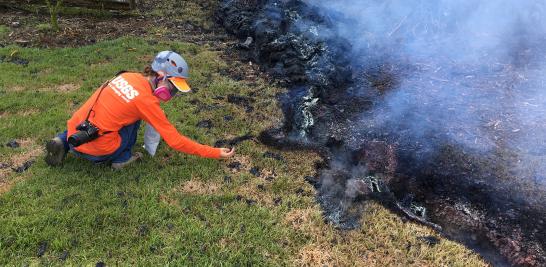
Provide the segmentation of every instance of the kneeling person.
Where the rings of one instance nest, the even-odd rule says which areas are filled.
[[[168,120],[160,105],[160,101],[169,101],[177,92],[189,92],[190,88],[186,81],[188,77],[188,66],[184,59],[177,53],[170,51],[163,51],[156,56],[151,66],[147,67],[143,73],[125,72],[120,73],[97,90],[72,117],[67,123],[67,130],[51,140],[46,144],[47,155],[45,159],[48,165],[55,166],[61,164],[67,152],[70,151],[77,156],[96,162],[112,162],[112,167],[118,169],[142,157],[141,153],[132,153],[132,149],[136,142],[137,135],[141,120],[147,121],[157,131],[170,147],[182,152],[208,158],[224,158],[231,157],[234,153],[233,149],[223,148],[216,148],[200,144],[178,133],[176,129]]]

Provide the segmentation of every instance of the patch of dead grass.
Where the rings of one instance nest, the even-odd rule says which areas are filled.
[[[70,92],[78,89],[82,86],[75,84],[64,84],[57,87],[57,91],[64,92]]]
[[[297,258],[294,263],[297,266],[341,266],[335,260],[332,256],[332,254],[329,248],[314,244],[309,245],[305,246],[299,251]]]
[[[311,234],[318,234],[321,232],[322,228],[320,223],[318,224],[315,223],[317,217],[320,218],[321,214],[319,210],[315,207],[310,207],[305,209],[295,209],[288,212],[284,218],[283,223],[289,227],[293,228],[294,230],[307,232]]]
[[[52,87],[47,87],[38,89],[38,91],[45,92],[51,92],[68,93],[77,90],[81,87],[81,85],[70,83],[66,84],[62,84],[58,86]]]
[[[474,254],[463,246],[454,242],[440,238],[441,242],[434,246],[427,245],[418,239],[419,236],[433,236],[437,235],[433,230],[413,223],[405,223],[398,217],[390,212],[379,204],[374,203],[369,205],[361,221],[362,228],[349,231],[337,230],[331,225],[324,222],[319,206],[292,210],[285,214],[282,223],[288,227],[304,235],[306,242],[299,250],[292,262],[297,266],[447,266],[464,263],[460,266],[487,266],[478,255]]]
[[[9,176],[14,173],[13,169],[22,165],[28,161],[34,160],[44,152],[39,146],[34,143],[34,140],[26,138],[28,139],[22,139],[16,140],[20,145],[23,150],[23,152],[15,154],[10,157],[4,159],[4,157],[0,158],[3,161],[9,165],[6,168],[0,169],[0,194],[4,193],[10,190],[13,185],[22,179],[23,176],[19,176],[14,179],[9,179]]]
[[[235,189],[235,192],[239,195],[247,199],[251,199],[257,201],[260,205],[265,206],[272,207],[274,203],[274,196],[268,192],[267,187],[267,185],[260,183],[261,184],[266,188],[266,191],[262,191],[258,189],[257,188],[258,183],[254,183],[252,182],[247,184],[240,186]]]
[[[6,90],[9,92],[21,92],[26,90],[26,87],[21,86],[17,85],[9,87],[6,87]]]
[[[165,194],[161,194],[159,197],[160,201],[170,206],[179,207],[179,206],[178,202],[174,199]]]
[[[1,171],[0,173],[0,195],[1,195],[11,190],[12,187],[17,183],[25,179],[26,179],[26,175],[19,176],[13,179],[9,180],[1,177]]]
[[[220,188],[217,184],[208,182],[207,183],[197,180],[192,179],[188,181],[184,182],[178,186],[175,187],[168,192],[160,195],[159,198],[160,201],[170,206],[179,207],[178,201],[171,195],[174,193],[182,193],[185,195],[214,195],[219,193]]]
[[[0,112],[0,118],[7,118],[13,116],[25,117],[27,116],[34,115],[40,113],[40,110],[35,108],[30,108],[28,109],[22,110],[15,112]]]
[[[190,195],[213,195],[218,193],[220,187],[217,184],[208,182],[207,183],[197,180],[191,180],[183,183],[179,186],[175,188],[174,189],[175,192],[179,192]]]
[[[249,156],[236,154],[237,155],[233,156],[231,161],[229,162],[238,162],[240,163],[240,167],[239,170],[233,169],[231,169],[231,172],[235,172],[233,173],[244,171],[248,171],[251,169],[251,165],[252,161]]]

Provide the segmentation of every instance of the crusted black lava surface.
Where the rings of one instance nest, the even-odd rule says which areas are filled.
[[[340,228],[349,229],[357,227],[365,201],[375,199],[402,216],[434,228],[446,236],[459,241],[474,249],[495,265],[546,266],[546,191],[541,168],[531,170],[532,163],[541,161],[546,152],[538,147],[523,151],[526,157],[522,158],[522,151],[515,151],[513,141],[525,134],[509,112],[486,105],[464,107],[482,115],[486,124],[465,126],[464,117],[456,128],[445,127],[440,131],[423,131],[421,138],[416,138],[409,130],[418,127],[411,122],[418,121],[441,125],[445,119],[432,112],[408,111],[410,118],[388,127],[378,122],[392,119],[380,116],[387,93],[399,87],[403,80],[408,96],[421,95],[411,93],[422,89],[421,84],[431,84],[432,88],[458,86],[461,98],[453,98],[453,106],[439,107],[448,110],[461,108],[467,95],[474,94],[476,98],[504,100],[507,96],[505,91],[499,92],[491,89],[513,88],[520,83],[516,69],[523,64],[519,59],[514,61],[517,66],[492,64],[480,70],[481,77],[477,80],[470,66],[452,64],[449,69],[454,81],[433,77],[424,78],[413,73],[426,73],[428,67],[410,63],[402,54],[374,56],[370,50],[362,54],[365,64],[356,64],[350,57],[351,43],[335,31],[334,21],[342,18],[332,17],[304,1],[290,0],[223,0],[218,11],[218,22],[242,40],[238,48],[242,58],[252,59],[290,89],[280,98],[286,120],[281,127],[263,132],[259,138],[263,143],[289,149],[315,149],[323,155],[326,164],[318,170],[318,178],[307,178],[317,189],[317,199],[323,208],[325,217]],[[402,99],[406,101],[414,101],[423,106],[435,106],[429,99]],[[454,133],[463,137],[472,147],[452,141]],[[233,98],[231,102],[244,106],[248,104],[247,100]],[[430,245],[436,245],[437,241],[423,236],[423,241]],[[526,125],[538,131],[545,130],[546,126]],[[495,138],[485,138],[475,133],[482,133]],[[447,70],[436,68],[438,75]]]

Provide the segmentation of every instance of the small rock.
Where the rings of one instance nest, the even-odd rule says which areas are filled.
[[[45,253],[47,249],[48,245],[47,241],[43,241],[39,243],[37,254],[37,257],[42,257]]]
[[[28,40],[20,39],[16,39],[18,40],[13,41],[17,44],[21,46],[25,47],[30,44],[30,41]]]
[[[148,232],[149,230],[147,225],[143,224],[139,226],[139,235],[141,236],[145,236]]]
[[[69,252],[66,250],[64,251],[63,251],[59,257],[59,258],[61,261],[65,261],[68,257],[69,256]]]
[[[284,161],[284,158],[280,154],[267,151],[268,152],[264,152],[263,157],[266,158],[270,158],[280,161]]]
[[[440,241],[437,237],[433,236],[422,236],[417,238],[422,241],[426,244],[430,246],[432,246],[436,245],[440,243]]]
[[[11,24],[12,27],[17,28],[21,26],[20,22],[18,21],[13,21]]]
[[[249,37],[246,38],[245,42],[244,42],[238,45],[242,48],[246,49],[250,49],[250,45],[251,46],[253,42],[253,38],[249,36]]]
[[[242,96],[240,96],[231,94],[227,96],[228,103],[230,103],[243,107],[247,113],[250,112],[254,111],[254,107],[250,103],[254,100],[248,97]]]
[[[306,176],[305,175],[304,180],[307,182],[313,186],[313,187],[318,188],[319,184],[319,182],[317,178],[315,177],[310,176]]]
[[[29,61],[24,59],[18,58],[14,58],[10,60],[10,62],[18,65],[22,65],[24,66],[28,65]]]
[[[254,167],[252,168],[251,168],[249,172],[255,176],[258,177],[260,177],[261,173],[261,171],[258,167]]]
[[[216,141],[214,145],[216,147],[223,147],[227,146],[231,147],[236,145],[244,141],[251,140],[254,136],[250,134],[247,134],[242,136],[227,140],[223,139]]]
[[[240,170],[241,164],[240,162],[234,161],[236,162],[232,162],[227,165],[228,168],[235,170],[238,170],[236,171]]]
[[[103,262],[97,262],[96,265],[96,267],[104,267],[107,265]]]
[[[16,148],[20,147],[20,145],[16,140],[13,140],[9,141],[7,144],[6,142],[6,146],[12,148]]]
[[[240,227],[240,229],[241,233],[245,233],[246,231],[246,225],[242,224]]]
[[[5,169],[11,166],[11,164],[2,162],[1,164],[0,162],[0,169]]]
[[[28,161],[24,163],[21,166],[14,168],[11,169],[17,173],[21,173],[27,170],[27,169],[31,167],[31,166],[34,162],[35,161],[32,160]]]
[[[211,129],[213,126],[213,124],[211,120],[202,120],[197,123],[197,127],[202,128]]]

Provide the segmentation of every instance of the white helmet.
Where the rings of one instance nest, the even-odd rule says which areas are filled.
[[[152,66],[153,71],[158,72],[164,72],[166,76],[174,77],[178,77],[186,79],[189,78],[189,68],[185,60],[178,53],[171,51],[163,51],[158,53],[153,61]]]

